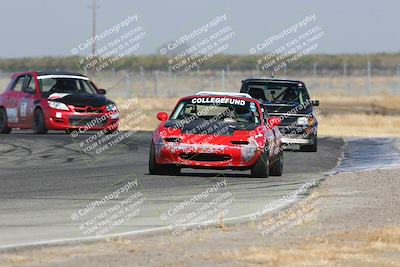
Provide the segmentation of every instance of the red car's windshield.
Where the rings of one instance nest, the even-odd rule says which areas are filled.
[[[245,123],[260,124],[260,114],[255,102],[247,101],[239,99],[220,97],[200,97],[185,100],[180,102],[171,117],[172,120],[183,120],[191,117],[195,119],[220,120],[226,122],[236,122]]]
[[[47,97],[54,93],[63,93],[74,94],[79,93],[94,94],[98,94],[94,88],[89,81],[85,79],[69,78],[57,78],[53,77],[49,78],[39,77],[38,78],[40,85],[40,89],[43,97]]]

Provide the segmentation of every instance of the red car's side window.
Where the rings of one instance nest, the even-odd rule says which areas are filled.
[[[20,76],[17,78],[16,79],[11,88],[10,91],[15,91],[17,92],[22,91],[25,79],[25,76]]]

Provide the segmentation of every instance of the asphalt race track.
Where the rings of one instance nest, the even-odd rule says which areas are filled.
[[[320,180],[337,165],[338,158],[342,155],[344,140],[336,138],[320,138],[318,153],[285,152],[284,176],[280,177],[270,177],[266,179],[256,179],[249,176],[249,172],[222,171],[183,169],[181,176],[150,176],[147,169],[150,138],[150,132],[139,132],[132,135],[116,148],[98,157],[83,153],[69,135],[57,132],[44,135],[34,135],[29,132],[15,131],[9,135],[0,136],[0,248],[67,240],[83,239],[95,236],[94,232],[89,234],[84,232],[87,228],[81,225],[97,214],[111,207],[121,199],[112,199],[95,208],[90,214],[75,216],[80,210],[127,184],[128,181],[136,180],[138,184],[130,193],[140,192],[146,197],[139,207],[140,212],[104,234],[109,235],[121,233],[134,233],[168,229],[179,217],[172,215],[160,219],[161,216],[181,203],[225,180],[227,185],[218,190],[215,195],[228,192],[233,199],[225,220],[242,219],[258,210],[274,200],[279,199],[313,179]],[[187,213],[212,199],[211,193],[208,197],[185,207],[183,212]],[[85,139],[90,135],[84,135],[77,138]]]

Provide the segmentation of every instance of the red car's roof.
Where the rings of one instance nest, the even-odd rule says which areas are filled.
[[[12,77],[29,74],[32,75],[39,75],[37,76],[44,75],[66,75],[79,76],[86,77],[86,76],[79,73],[70,72],[60,71],[28,71],[24,72],[18,72],[13,74]]]

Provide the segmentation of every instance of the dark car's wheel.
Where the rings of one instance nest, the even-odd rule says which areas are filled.
[[[6,111],[2,108],[0,110],[0,134],[9,134],[11,132],[11,128],[8,127],[8,122],[7,115]]]
[[[39,109],[39,108],[34,111],[34,113],[33,130],[35,134],[46,134],[48,130],[46,127],[45,122],[44,115],[41,109]]]
[[[269,161],[269,156],[267,151],[260,156],[256,163],[251,169],[251,176],[261,178],[267,178],[269,175],[269,170],[270,166]]]
[[[283,153],[281,150],[280,152],[275,158],[273,163],[271,163],[272,167],[270,171],[270,175],[273,176],[282,176],[283,170]]]
[[[317,152],[318,141],[317,140],[319,139],[315,138],[314,143],[315,144],[309,145],[303,145],[300,147],[300,151],[305,152]]]

